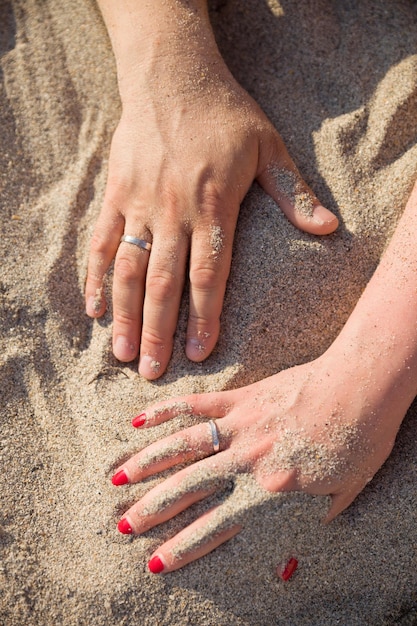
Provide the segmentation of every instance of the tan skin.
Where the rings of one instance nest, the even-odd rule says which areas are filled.
[[[105,274],[114,258],[113,301],[113,352],[120,361],[131,361],[139,355],[139,373],[150,380],[162,375],[170,359],[188,258],[190,289],[189,316],[186,343],[186,354],[192,361],[202,361],[212,352],[221,329],[219,321],[231,260],[233,238],[240,205],[255,178],[276,201],[291,221],[302,230],[319,235],[333,232],[338,224],[336,217],[323,207],[303,180],[277,132],[259,107],[232,77],[216,46],[204,1],[156,0],[149,2],[99,0],[115,54],[123,112],[112,141],[107,187],[103,205],[92,239],[85,294],[87,315],[98,317],[104,314],[106,306],[104,296],[99,299]],[[305,194],[312,207],[308,217],[297,209],[292,198],[284,194],[277,172],[289,172],[298,191]],[[151,253],[119,240],[124,233],[152,242]],[[213,233],[217,234],[217,243],[213,246]]]
[[[139,534],[164,521],[216,490],[216,481],[211,486],[204,477],[214,472],[216,478],[244,473],[250,473],[262,488],[270,492],[301,490],[310,494],[331,495],[332,504],[326,519],[330,521],[350,504],[379,469],[391,452],[399,428],[407,410],[417,393],[417,256],[415,237],[417,230],[417,188],[416,184],[384,257],[339,336],[325,353],[314,361],[284,371],[247,387],[231,391],[182,397],[150,407],[143,413],[144,427],[150,427],[175,417],[186,405],[194,415],[215,419],[220,436],[220,452],[214,455],[211,434],[205,422],[148,446],[117,469],[125,474],[127,482],[133,483],[184,461],[192,463],[151,490],[123,515],[132,533]],[[238,532],[242,527],[234,517],[230,517],[230,525],[202,544],[177,558],[175,548],[196,533],[216,514],[214,509],[158,548],[153,555],[159,558],[165,573],[179,568],[209,552]],[[285,439],[289,428],[292,441],[307,442],[308,447],[320,446],[325,461],[316,476],[306,471],[301,458],[298,465],[292,456],[290,468],[284,451],[277,462],[274,446]],[[183,480],[195,476],[194,486],[151,515],[143,513],[164,493],[173,493]],[[168,451],[164,459],[139,469],[138,463],[164,447]],[[172,453],[172,442],[187,442],[187,449],[198,452]]]
[[[115,53],[123,113],[112,143],[106,196],[92,242],[86,289],[87,313],[96,318],[104,313],[105,303],[92,307],[110,263],[115,257],[113,350],[118,359],[129,362],[140,352],[139,372],[149,380],[161,376],[169,361],[188,254],[190,258],[190,312],[186,348],[188,357],[199,362],[211,352],[218,338],[220,313],[230,264],[232,242],[239,206],[252,181],[256,178],[297,227],[315,234],[327,234],[337,227],[337,219],[320,204],[301,178],[278,134],[253,100],[235,82],[220,57],[209,24],[204,0],[143,2],[99,0]],[[151,490],[123,516],[124,531],[139,534],[171,517],[217,488],[202,476],[218,478],[250,474],[265,492],[296,490],[333,497],[328,521],[348,506],[389,455],[402,420],[417,391],[417,291],[415,285],[417,258],[414,233],[417,229],[417,190],[414,189],[388,250],[339,337],[320,358],[238,390],[175,399],[198,416],[215,419],[220,436],[220,451],[213,456],[212,438],[206,422],[147,447],[117,469],[130,484],[187,460],[190,464]],[[164,573],[175,570],[211,551],[242,529],[235,516],[214,535],[179,556],[175,548],[198,532],[217,511],[210,511],[154,551]],[[301,449],[320,445],[326,461],[313,476],[293,455],[290,463],[282,450],[277,463],[276,445],[285,440],[288,428]],[[278,185],[273,173],[277,169],[291,172],[310,199],[313,210],[309,218],[300,213]],[[175,417],[172,401],[147,408],[144,415],[146,428]],[[151,254],[129,244],[119,244],[123,232],[153,242]],[[208,243],[213,226],[221,229],[223,246],[217,255]],[[175,494],[166,505],[149,512],[162,493]],[[194,489],[177,491],[184,478],[194,480]],[[182,450],[199,450],[172,453],[172,442],[183,443]],[[142,464],[149,455],[159,451],[157,462]]]

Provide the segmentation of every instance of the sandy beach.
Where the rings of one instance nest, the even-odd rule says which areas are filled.
[[[417,624],[417,403],[408,410],[391,457],[351,506],[330,525],[321,525],[328,499],[289,493],[246,509],[244,532],[201,560],[165,577],[150,574],[145,564],[155,547],[204,510],[204,503],[138,538],[122,536],[115,527],[120,515],[160,477],[121,490],[111,486],[110,477],[121,458],[187,423],[185,417],[140,433],[132,428],[131,419],[150,403],[181,394],[236,388],[321,355],[339,333],[378,263],[417,177],[417,3],[410,0],[292,0],[212,0],[211,17],[219,46],[234,76],[254,97],[278,129],[300,170],[323,204],[336,213],[341,223],[335,234],[322,238],[299,232],[255,183],[241,207],[218,347],[203,364],[188,362],[184,350],[188,303],[185,291],[169,369],[157,382],[149,383],[137,375],[137,362],[122,365],[111,354],[111,309],[96,322],[85,316],[83,294],[90,237],[103,200],[111,136],[120,115],[114,60],[104,24],[93,0],[0,0],[0,218],[1,222],[0,315],[0,465],[2,472],[0,518],[0,624],[7,626],[145,626],[156,624],[174,626],[411,626]],[[276,575],[276,566],[294,555],[300,566],[291,580],[285,583]]]

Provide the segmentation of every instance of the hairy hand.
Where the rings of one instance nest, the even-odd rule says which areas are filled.
[[[219,321],[231,260],[233,238],[240,205],[254,179],[260,183],[297,227],[314,234],[325,234],[336,230],[337,218],[321,205],[301,177],[277,132],[257,105],[234,80],[223,64],[193,67],[192,73],[165,69],[162,78],[157,74],[147,78],[146,87],[135,83],[136,87],[123,102],[123,114],[112,141],[107,188],[103,205],[92,239],[86,287],[86,310],[91,317],[101,317],[107,305],[102,290],[103,278],[115,258],[113,288],[113,352],[120,361],[132,361],[140,351],[139,372],[148,379],[155,379],[165,371],[171,355],[181,296],[189,260],[190,299],[186,347],[187,356],[194,361],[202,361],[214,349],[219,333]],[[152,243],[151,252],[119,240],[124,233]]]

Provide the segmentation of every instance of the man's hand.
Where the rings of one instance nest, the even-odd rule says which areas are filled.
[[[118,20],[122,6],[111,9],[118,14],[113,19],[105,12],[116,56],[123,113],[112,141],[107,188],[103,205],[92,239],[86,288],[86,307],[88,315],[96,317],[103,315],[106,305],[102,291],[103,278],[115,258],[113,289],[113,352],[120,361],[132,361],[140,351],[139,372],[148,379],[155,379],[164,372],[171,355],[181,296],[189,263],[190,297],[186,352],[191,361],[202,361],[211,353],[218,339],[223,298],[230,267],[234,233],[240,205],[252,182],[257,179],[297,227],[317,235],[333,232],[338,224],[336,217],[321,205],[301,177],[277,132],[258,106],[231,76],[217,49],[201,2],[195,2],[201,8],[194,13],[184,9],[178,16],[174,10],[158,41],[155,34],[143,33],[143,41],[126,45]],[[123,234],[152,243],[151,252],[121,240]],[[147,20],[157,20],[157,1]],[[132,12],[145,11],[135,2]]]

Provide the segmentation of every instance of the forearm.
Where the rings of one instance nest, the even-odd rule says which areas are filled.
[[[340,335],[330,349],[330,353],[342,354],[347,363],[351,362],[353,369],[362,373],[363,389],[371,401],[378,396],[384,404],[384,412],[389,420],[389,413],[401,413],[400,406],[405,412],[417,393],[417,193],[417,182],[405,210],[388,247],[378,267]]]
[[[111,41],[116,60],[120,92],[122,97],[142,88],[144,83],[160,79],[159,87],[163,89],[163,78],[168,78],[169,74],[194,73],[201,67],[202,60],[211,65],[221,62],[221,58],[215,41],[208,14],[206,0],[154,0],[146,2],[135,0],[97,0],[102,13]]]

